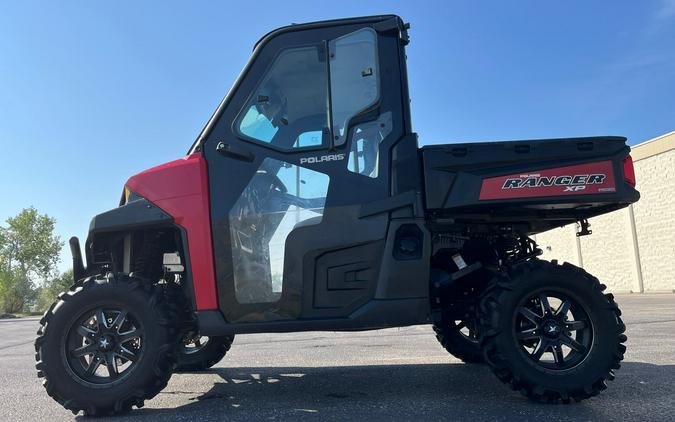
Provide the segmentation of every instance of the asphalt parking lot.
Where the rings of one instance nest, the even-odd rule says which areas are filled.
[[[675,294],[657,295],[627,295],[618,297],[628,329],[628,352],[616,379],[602,395],[578,404],[564,405],[543,405],[530,402],[498,381],[485,365],[465,365],[446,353],[436,341],[429,326],[423,326],[355,333],[314,332],[287,334],[263,334],[239,336],[225,359],[209,372],[174,375],[166,389],[142,408],[114,420],[124,421],[211,420],[474,420],[593,420],[645,420],[656,421],[675,420]],[[38,324],[36,319],[21,320],[0,320],[0,421],[46,421],[84,419],[64,410],[47,396],[35,374],[33,341]]]

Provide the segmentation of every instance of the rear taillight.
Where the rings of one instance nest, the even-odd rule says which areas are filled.
[[[634,167],[633,160],[631,155],[627,155],[623,162],[623,167],[624,177],[625,181],[633,187],[637,186],[636,185],[636,180]]]

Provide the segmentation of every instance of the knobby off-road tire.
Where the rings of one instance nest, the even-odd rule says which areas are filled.
[[[455,321],[444,321],[438,322],[433,325],[433,329],[439,342],[450,354],[466,363],[483,363],[484,359],[480,345],[477,330],[477,319],[470,321],[460,321],[459,324]],[[468,336],[461,331],[466,324],[468,327]]]
[[[196,372],[206,370],[222,360],[230,348],[235,336],[219,336],[217,337],[198,337],[194,339],[190,339],[188,344],[183,343],[179,349],[178,363],[175,372]],[[194,344],[199,340],[204,344]]]
[[[514,266],[507,271],[496,275],[483,296],[479,311],[481,327],[481,345],[485,359],[498,378],[531,399],[547,403],[578,401],[594,396],[606,388],[606,380],[614,380],[614,370],[619,369],[625,352],[625,326],[620,317],[621,313],[611,294],[603,294],[606,286],[599,283],[598,279],[579,268],[567,263],[560,265],[555,261],[532,260]],[[538,341],[536,335],[540,340],[548,342],[553,361],[548,363],[536,359]],[[541,301],[538,296],[568,298],[567,306],[561,299],[560,309],[552,310],[548,299]],[[556,341],[573,345],[568,355],[556,354],[557,349],[562,347]],[[561,317],[563,310],[566,315],[573,315],[575,322]],[[550,319],[539,317],[539,306],[544,316],[551,315]],[[557,329],[560,334],[557,341],[554,337]],[[555,318],[563,322],[558,327]],[[516,328],[518,320],[522,325]],[[541,333],[549,333],[547,338]],[[574,342],[569,340],[576,336]]]
[[[121,275],[107,277],[91,277],[77,283],[68,291],[60,294],[58,299],[43,316],[35,343],[38,377],[44,378],[43,384],[48,394],[67,409],[76,414],[81,411],[88,415],[99,416],[127,412],[133,406],[142,407],[145,400],[153,398],[167,385],[176,362],[178,345],[181,333],[178,307],[167,301],[163,289],[139,278]],[[108,371],[108,378],[87,371],[97,356],[104,362],[95,371]],[[77,349],[73,350],[73,340],[81,342],[93,353],[80,357]],[[100,349],[102,343],[120,345],[106,350]],[[92,340],[81,340],[90,335]],[[117,366],[128,366],[123,371]],[[104,327],[100,326],[99,320],[103,320]],[[126,360],[120,356],[125,356],[131,360]],[[113,369],[107,366],[110,361]]]

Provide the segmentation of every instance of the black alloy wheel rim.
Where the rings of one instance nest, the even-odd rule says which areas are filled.
[[[68,334],[66,345],[66,359],[71,370],[82,380],[88,383],[104,386],[115,382],[129,375],[135,367],[143,352],[144,334],[142,327],[133,313],[121,307],[100,307],[88,311],[75,321]]]
[[[181,350],[182,353],[187,355],[196,353],[200,351],[205,348],[209,341],[209,337],[196,335],[196,336],[184,339]]]
[[[479,343],[478,330],[478,321],[474,318],[469,318],[462,320],[456,320],[453,322],[458,333],[469,342],[475,343]]]
[[[516,341],[521,349],[534,364],[550,370],[567,370],[578,366],[589,354],[593,341],[593,326],[586,310],[572,297],[564,293],[553,291],[544,291],[530,297],[517,309],[514,328]]]

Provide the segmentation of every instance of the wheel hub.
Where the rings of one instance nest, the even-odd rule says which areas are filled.
[[[557,321],[553,320],[548,320],[543,323],[542,330],[545,336],[550,338],[555,339],[559,337],[562,331],[561,325]]]
[[[98,344],[99,350],[104,351],[108,351],[113,349],[116,343],[114,336],[108,335],[102,335],[98,340]]]

